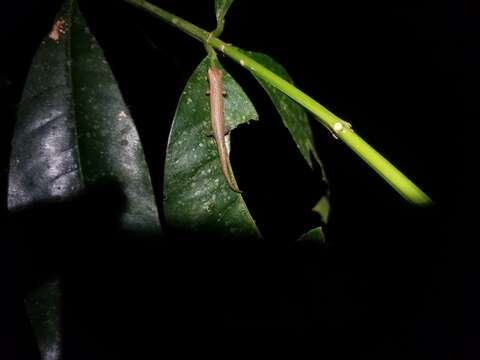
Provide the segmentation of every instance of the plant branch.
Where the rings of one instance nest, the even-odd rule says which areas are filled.
[[[414,204],[424,206],[432,204],[432,199],[392,164],[352,130],[351,126],[306,94],[264,66],[250,58],[244,51],[222,41],[210,33],[144,0],[124,0],[127,2],[155,16],[202,42],[220,51],[253,73],[262,78],[314,114],[321,123],[348,146],[379,174],[389,184],[408,201]]]

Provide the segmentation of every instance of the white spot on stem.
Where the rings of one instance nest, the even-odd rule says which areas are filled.
[[[338,122],[333,125],[333,130],[337,133],[338,133],[343,130],[344,126],[341,122]]]

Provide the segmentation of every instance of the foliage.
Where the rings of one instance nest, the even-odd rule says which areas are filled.
[[[324,230],[330,215],[330,193],[326,173],[314,144],[313,131],[305,108],[313,112],[334,135],[339,137],[357,153],[409,201],[422,205],[429,204],[431,199],[350,129],[348,125],[293,86],[293,81],[284,67],[265,54],[244,51],[219,41],[232,0],[215,0],[216,29],[209,33],[144,1],[132,0],[128,2],[167,21],[204,43],[208,56],[199,63],[186,84],[173,117],[164,163],[163,193],[156,196],[164,201],[157,206],[146,160],[135,124],[101,48],[90,31],[75,0],[67,0],[54,20],[52,30],[41,43],[33,60],[20,103],[13,141],[9,173],[8,204],[10,212],[21,212],[46,204],[61,204],[108,189],[105,201],[110,202],[108,218],[115,231],[127,233],[136,239],[197,238],[208,237],[225,241],[244,239],[260,241],[263,237],[242,195],[230,191],[221,171],[215,141],[209,136],[211,109],[205,91],[208,85],[206,74],[212,65],[224,71],[224,112],[226,127],[232,131],[238,126],[260,118],[253,103],[238,83],[219,62],[215,51],[221,51],[245,67],[255,76],[272,101],[300,154],[310,169],[320,169],[317,181],[323,192],[319,199],[312,199],[312,212],[319,215],[309,229],[296,235],[299,242],[318,245],[326,242]],[[26,302],[42,357],[46,359],[62,358],[61,305],[61,278],[56,273],[27,294]],[[232,133],[225,137],[229,150]],[[45,225],[55,227],[55,218]]]

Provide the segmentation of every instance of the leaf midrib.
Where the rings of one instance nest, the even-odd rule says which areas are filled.
[[[85,188],[85,179],[83,171],[78,132],[78,113],[75,98],[76,91],[75,90],[75,78],[74,71],[75,67],[73,66],[74,58],[72,54],[72,39],[74,31],[74,11],[78,10],[78,6],[75,2],[75,0],[68,0],[68,4],[69,26],[66,41],[66,56],[67,60],[66,64],[67,68],[67,79],[69,87],[71,91],[70,101],[71,105],[71,112],[73,127],[74,136],[73,137],[77,163],[77,170],[82,187]]]

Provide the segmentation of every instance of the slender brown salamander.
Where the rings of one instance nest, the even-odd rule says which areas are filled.
[[[223,175],[231,189],[240,194],[241,192],[230,176],[229,167],[229,162],[227,150],[225,142],[225,126],[224,113],[223,90],[222,78],[223,74],[222,70],[214,67],[208,68],[208,75],[211,112],[211,120],[213,136],[217,145],[218,154],[219,154],[221,168]]]

